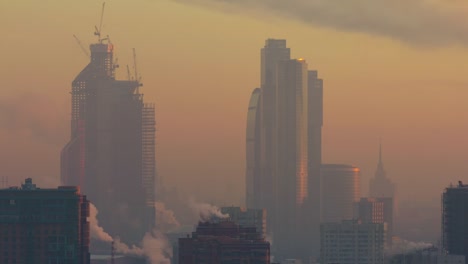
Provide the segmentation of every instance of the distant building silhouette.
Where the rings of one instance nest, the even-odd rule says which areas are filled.
[[[379,159],[377,167],[374,178],[373,177],[370,181],[369,197],[386,197],[395,198],[395,190],[396,192],[395,184],[391,182],[391,180],[387,177],[386,172],[384,168],[382,157],[382,146],[380,143],[379,155]]]
[[[321,169],[322,183],[322,222],[339,222],[343,220],[349,220],[354,218],[354,204],[360,200],[360,169],[351,165],[333,164],[323,164]]]
[[[386,225],[382,223],[364,223],[354,220],[347,220],[336,223],[321,223],[321,255],[320,264],[384,264],[384,248]]]
[[[12,187],[0,190],[0,263],[6,264],[21,263],[26,264],[51,263],[89,264],[90,258],[89,252],[90,234],[88,219],[89,213],[89,203],[85,195],[81,195],[78,187],[65,186],[54,189],[42,189],[33,184],[32,179],[26,179],[24,184],[19,187]]]
[[[290,50],[286,44],[286,40],[278,39],[268,39],[261,51],[261,86],[252,92],[247,119],[246,148],[247,167],[246,172],[246,195],[247,207],[259,209],[263,208],[267,209],[267,232],[272,235],[274,255],[280,259],[307,259],[311,256],[319,256],[319,229],[321,214],[320,204],[321,192],[320,186],[321,148],[321,133],[323,121],[323,81],[319,79],[317,71],[309,71],[304,59],[290,60]]]
[[[261,89],[257,88],[252,93],[249,105],[247,117],[246,138],[246,204],[248,208],[262,209],[267,207],[265,202],[262,202],[262,196],[266,194],[265,186],[263,185],[261,173],[261,136],[260,138],[261,128],[260,104],[261,96]]]
[[[275,248],[282,250],[274,253],[282,257],[289,258],[300,254],[299,249],[302,244],[300,238],[304,232],[303,225],[307,215],[305,210],[306,202],[308,198],[308,179],[307,108],[307,93],[308,89],[307,82],[307,63],[302,59],[282,61],[278,63],[277,84],[276,126],[275,133],[275,166],[274,171],[277,186],[276,209],[274,233]]]
[[[387,223],[386,245],[389,249],[392,245],[393,229],[393,202],[392,198],[362,198],[356,205],[356,211],[355,218],[358,219],[364,223]]]
[[[260,164],[261,170],[260,191],[258,195],[260,196],[260,208],[267,208],[268,228],[272,229],[275,224],[275,216],[277,191],[275,171],[276,157],[276,134],[277,110],[277,72],[278,62],[290,60],[290,50],[286,45],[286,40],[278,39],[266,39],[264,48],[261,49],[261,89],[260,110],[261,126],[260,130],[261,154]]]
[[[468,213],[468,185],[464,185],[461,181],[457,186],[451,186],[446,188],[442,196],[442,239],[443,247],[449,254],[458,255],[464,255],[466,259],[466,263],[468,263],[468,223],[467,219]]]
[[[146,232],[151,229],[154,223],[155,144],[155,132],[154,105],[144,104],[143,95],[139,92],[140,83],[137,76],[129,80],[116,80],[114,72],[117,66],[114,62],[112,43],[105,43],[101,42],[90,45],[91,53],[90,62],[78,75],[72,83],[71,98],[71,137],[69,142],[63,149],[61,155],[61,176],[63,184],[80,186],[97,207],[99,211],[99,221],[107,232],[114,236],[119,236],[125,243],[136,244],[140,242]]]
[[[322,186],[321,177],[322,151],[322,137],[323,115],[323,80],[318,78],[318,72],[314,70],[308,72],[308,122],[308,201],[305,209],[307,213],[306,220],[304,227],[308,248],[305,250],[311,254],[308,256],[318,256],[320,247],[320,237],[321,207]]]
[[[212,263],[247,263],[270,264],[270,244],[264,240],[254,227],[246,227],[240,226],[230,221],[223,221],[215,223],[199,223],[195,232],[193,232],[191,237],[179,238],[179,264]]]

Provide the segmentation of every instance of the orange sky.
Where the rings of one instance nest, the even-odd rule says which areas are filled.
[[[131,64],[131,48],[136,48],[147,101],[155,101],[157,106],[157,159],[159,173],[167,185],[175,186],[208,202],[237,204],[244,196],[244,165],[245,119],[250,93],[259,84],[260,50],[266,38],[287,38],[293,57],[305,57],[310,67],[318,70],[325,83],[324,162],[347,163],[362,167],[363,196],[376,166],[379,136],[383,138],[385,166],[390,177],[396,181],[401,200],[410,199],[438,202],[441,191],[449,183],[460,179],[468,181],[467,154],[468,81],[465,67],[468,49],[461,46],[423,47],[365,33],[343,33],[338,30],[322,28],[281,18],[262,18],[183,5],[170,0],[141,0],[135,1],[113,0],[107,2],[103,31],[111,36],[121,68],[117,76],[125,77],[125,64]],[[93,0],[74,1],[52,0],[43,1],[25,0],[21,1],[0,1],[0,52],[2,60],[0,64],[0,161],[1,175],[9,176],[11,185],[27,177],[37,178],[43,185],[57,184],[59,175],[59,151],[68,138],[70,87],[72,80],[88,62],[73,38],[74,33],[86,44],[93,42],[93,28],[98,22],[102,2]]]

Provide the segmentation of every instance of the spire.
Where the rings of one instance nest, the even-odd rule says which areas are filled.
[[[380,137],[379,142],[379,159],[376,172],[375,175],[376,178],[385,178],[386,176],[386,175],[383,164],[382,155],[382,140]]]
[[[379,164],[383,163],[382,162],[382,140],[380,137],[379,142]]]

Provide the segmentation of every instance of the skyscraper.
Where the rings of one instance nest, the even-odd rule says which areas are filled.
[[[261,89],[257,88],[252,93],[249,105],[247,117],[246,140],[246,204],[248,208],[262,209],[262,207],[266,205],[261,203],[261,196],[264,191],[261,184],[261,166],[260,168],[261,154],[260,129],[261,124],[260,121],[260,111]]]
[[[468,230],[468,222],[466,218],[468,214],[468,185],[464,185],[461,181],[457,186],[448,186],[442,196],[442,238],[443,248],[448,251],[449,254],[460,255],[464,255],[466,259],[466,263],[468,263],[468,242],[467,238]]]
[[[308,87],[307,82],[307,63],[303,59],[280,61],[277,66],[276,111],[276,127],[274,136],[275,146],[275,164],[274,171],[277,186],[276,190],[277,194],[275,202],[276,206],[276,215],[274,231],[276,244],[275,248],[281,249],[280,254],[287,254],[283,257],[289,257],[293,254],[298,254],[298,248],[295,244],[299,242],[300,234],[303,224],[305,203],[308,198],[308,189],[307,124]]]
[[[135,244],[140,242],[146,232],[151,229],[154,222],[154,197],[155,163],[154,148],[155,132],[154,105],[146,105],[139,90],[141,85],[137,76],[131,80],[116,80],[115,73],[116,66],[113,59],[113,44],[100,41],[90,46],[91,52],[91,61],[78,75],[72,83],[71,97],[71,137],[69,142],[63,149],[61,155],[61,174],[62,182],[67,185],[79,185],[100,211],[98,217],[105,230],[113,236],[117,236],[127,243]]]
[[[67,186],[54,189],[42,189],[37,187],[29,177],[21,187],[12,187],[0,190],[0,263],[5,264],[21,263],[25,264],[54,263],[89,264],[90,258],[89,251],[90,227],[87,218],[89,214],[89,202],[85,196],[81,194],[78,187]]]
[[[323,164],[321,169],[322,179],[322,222],[339,222],[343,220],[348,220],[354,218],[354,203],[359,201],[360,197],[360,169],[354,166],[337,164]]]
[[[379,159],[377,167],[375,174],[375,177],[370,180],[370,186],[369,184],[370,189],[369,191],[370,197],[386,197],[395,198],[395,186],[387,176],[383,165],[382,156],[382,146],[380,143],[379,154]],[[395,204],[395,199],[394,202]]]
[[[321,214],[320,190],[321,182],[320,170],[321,166],[321,132],[323,120],[323,81],[319,79],[317,71],[308,71],[306,62],[302,59],[290,60],[290,50],[286,45],[286,40],[268,39],[261,51],[261,88],[254,90],[251,97],[247,121],[246,146],[247,169],[246,174],[246,199],[248,208],[267,209],[267,230],[274,240],[273,249],[275,256],[282,258],[299,258],[307,259],[311,256],[319,256],[319,229]]]
[[[290,58],[290,50],[286,45],[286,40],[276,39],[268,39],[261,51],[261,94],[260,107],[261,111],[260,115],[261,121],[260,139],[261,143],[261,156],[260,165],[261,169],[260,192],[260,208],[267,208],[268,225],[270,228],[274,225],[276,188],[276,177],[274,173],[276,144],[275,137],[277,107],[277,67],[279,62],[289,60]]]
[[[307,252],[311,252],[309,256],[318,256],[320,245],[320,233],[321,211],[321,175],[322,153],[322,137],[323,115],[323,80],[318,78],[318,71],[308,71],[308,187],[307,218],[306,216],[308,226],[305,230],[307,235],[307,239],[309,247]]]

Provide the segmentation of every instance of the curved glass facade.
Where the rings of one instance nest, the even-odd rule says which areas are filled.
[[[323,164],[321,168],[322,186],[322,210],[323,214],[322,222],[339,222],[343,220],[348,220],[353,218],[353,213],[354,203],[360,201],[360,169],[351,165],[331,164]]]
[[[261,182],[260,181],[260,142],[260,112],[258,108],[259,106],[261,95],[261,90],[256,87],[251,96],[247,116],[246,139],[246,200],[247,208],[260,209]]]

